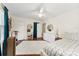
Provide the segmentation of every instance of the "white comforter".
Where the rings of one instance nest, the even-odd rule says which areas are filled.
[[[73,40],[68,40],[62,39],[64,40],[61,40],[54,42],[51,44],[47,46],[43,49],[43,53],[44,52],[49,56],[70,56],[74,55],[75,56],[79,55],[79,41]]]

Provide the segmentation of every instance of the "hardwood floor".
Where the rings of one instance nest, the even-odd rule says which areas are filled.
[[[23,41],[25,40],[19,40],[17,41],[16,42],[16,47],[18,45]]]

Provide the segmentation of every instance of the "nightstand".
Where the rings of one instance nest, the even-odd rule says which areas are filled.
[[[28,35],[28,40],[33,40],[32,35],[30,35],[29,37]]]

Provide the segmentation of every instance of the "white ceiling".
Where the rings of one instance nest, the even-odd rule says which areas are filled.
[[[74,9],[79,8],[79,4],[75,3],[43,3],[45,4],[41,3],[6,3],[4,4],[9,10],[9,11],[11,14],[12,15],[20,17],[27,18],[28,18],[30,14],[31,17],[31,13],[35,10],[37,10],[41,7],[40,6],[46,7],[45,8],[48,13],[48,15],[54,16],[53,17],[64,13],[68,11],[70,11]]]

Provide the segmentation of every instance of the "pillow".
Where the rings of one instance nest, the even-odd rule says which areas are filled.
[[[54,40],[55,42],[55,34],[53,33],[44,33],[43,38],[45,41],[52,43]]]

